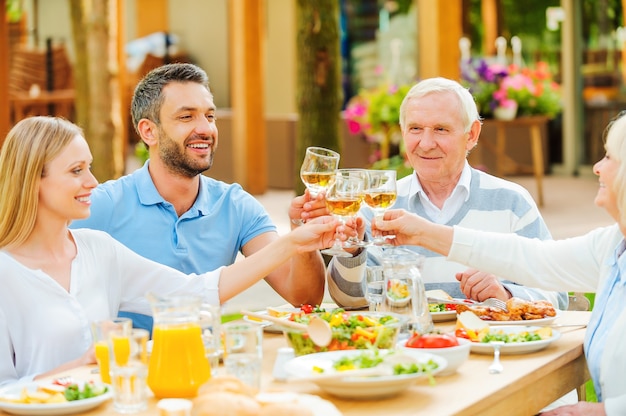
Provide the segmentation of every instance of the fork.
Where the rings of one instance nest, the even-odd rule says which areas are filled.
[[[447,304],[454,304],[470,306],[481,306],[492,307],[501,309],[506,312],[508,310],[506,306],[506,302],[496,298],[489,298],[482,302],[475,301],[468,299],[469,300],[446,299],[442,299],[438,298],[428,297],[428,303]]]
[[[491,341],[490,343],[494,349],[494,356],[492,364],[489,366],[488,370],[490,374],[499,374],[503,372],[503,367],[500,361],[500,347],[505,343],[501,341]]]

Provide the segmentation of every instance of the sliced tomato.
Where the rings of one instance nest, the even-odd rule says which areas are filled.
[[[465,328],[459,328],[455,330],[455,335],[457,338],[461,338],[470,339],[470,338]]]
[[[445,348],[459,345],[458,341],[454,335],[448,334],[426,334],[422,335],[416,334],[407,341],[406,346],[412,348]]]

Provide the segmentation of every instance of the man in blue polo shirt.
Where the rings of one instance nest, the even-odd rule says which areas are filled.
[[[92,193],[90,218],[72,223],[71,228],[89,228],[103,230],[142,256],[170,266],[186,273],[200,273],[233,263],[238,253],[248,256],[278,238],[276,228],[261,204],[237,184],[227,184],[201,174],[211,168],[218,141],[218,132],[215,121],[215,108],[206,73],[194,64],[167,64],[149,72],[136,86],[131,105],[133,125],[148,148],[150,157],[143,167],[129,175],[100,184]],[[321,303],[324,291],[324,262],[318,251],[299,254],[264,279],[276,292],[293,305]],[[136,326],[151,327],[151,321],[140,323],[137,317],[133,316]]]

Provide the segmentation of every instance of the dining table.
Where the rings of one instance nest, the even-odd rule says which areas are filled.
[[[363,398],[354,399],[338,398],[323,391],[313,382],[282,382],[273,379],[272,372],[279,348],[288,346],[283,334],[264,332],[261,392],[283,391],[316,395],[333,403],[343,416],[393,415],[397,416],[410,415],[535,415],[543,408],[572,390],[584,391],[584,383],[590,379],[583,350],[585,328],[591,313],[584,311],[560,311],[554,324],[580,324],[581,326],[554,328],[562,335],[543,349],[530,353],[502,355],[501,360],[504,370],[501,374],[490,374],[488,368],[493,358],[492,354],[471,353],[467,361],[462,364],[454,374],[446,376],[435,376],[435,384],[430,384],[427,378],[421,378],[401,393],[389,398],[368,400]],[[92,372],[95,366],[84,366],[55,376],[70,375],[80,379],[94,379],[100,377]],[[108,401],[81,414],[88,415],[106,415],[115,414],[112,401]],[[157,398],[149,397],[148,409],[135,415],[158,415]],[[435,328],[445,333],[454,331],[456,320],[437,322]],[[225,369],[221,365],[217,375],[225,374]]]

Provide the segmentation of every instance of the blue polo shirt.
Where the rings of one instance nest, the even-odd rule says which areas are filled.
[[[186,273],[202,273],[233,263],[238,253],[245,244],[258,235],[277,230],[262,205],[238,184],[229,184],[201,175],[199,194],[192,207],[179,218],[173,205],[163,199],[156,189],[148,170],[149,160],[138,170],[117,180],[111,180],[97,186],[92,193],[91,214],[89,218],[72,222],[70,228],[89,228],[105,231],[138,254]]]

